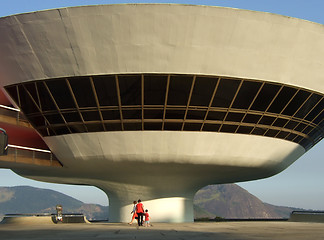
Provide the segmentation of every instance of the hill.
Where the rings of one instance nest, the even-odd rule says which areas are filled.
[[[36,188],[28,186],[18,186],[16,187],[0,187],[0,219],[4,214],[27,213],[54,213],[56,212],[55,208],[57,204],[61,204],[63,207],[63,213],[83,213],[89,220],[96,219],[107,219],[108,213],[108,208],[97,204],[86,204],[82,202],[64,194],[52,190]]]
[[[294,208],[275,206],[270,204],[264,203],[256,197],[251,194],[247,191],[235,184],[226,184],[222,185],[212,185],[204,187],[196,193],[194,200],[194,207],[195,219],[202,218],[207,218],[212,219],[216,217],[229,218],[288,218],[290,214],[293,210],[302,210]],[[15,187],[0,187],[0,221],[4,214],[25,213],[56,213],[55,206],[58,204],[62,204],[64,213],[82,213],[90,220],[103,220],[107,219],[108,213],[108,207],[103,206],[96,204],[86,204],[78,200],[64,194],[52,190],[36,188],[28,186],[19,186]]]
[[[222,185],[210,185],[203,188],[196,193],[194,200],[196,218],[213,218],[217,217],[228,218],[289,218],[290,213],[295,210],[302,210],[296,208],[275,206],[270,204],[264,203],[261,200],[254,196],[244,189],[235,184],[224,184]]]

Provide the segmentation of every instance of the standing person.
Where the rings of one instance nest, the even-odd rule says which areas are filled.
[[[129,224],[131,225],[135,219],[136,217],[137,219],[136,208],[137,201],[133,201],[134,207],[133,205],[133,209],[131,213],[132,215],[133,213],[132,218],[131,222]]]
[[[145,221],[144,225],[145,227],[149,227],[150,225],[150,217],[147,209],[146,209],[144,214],[145,218]]]
[[[136,206],[136,213],[138,216],[138,226],[143,226],[143,220],[144,212],[144,208],[143,204],[142,204],[140,199],[136,202],[138,202]]]

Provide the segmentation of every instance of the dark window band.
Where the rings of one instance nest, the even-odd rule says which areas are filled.
[[[43,80],[8,86],[5,88],[22,110],[29,121],[44,136],[49,136],[74,133],[106,131],[139,131],[143,130],[190,131],[207,131],[257,135],[278,138],[298,143],[308,150],[324,137],[324,101],[323,94],[291,86],[276,83],[245,79],[191,75],[133,74],[131,75],[112,75],[81,77],[77,77]]]

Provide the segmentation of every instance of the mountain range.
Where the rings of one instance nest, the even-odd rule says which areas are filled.
[[[88,204],[66,195],[59,192],[47,189],[43,189],[27,186],[17,186],[15,187],[0,187],[0,218],[4,216],[4,214],[19,214],[42,213],[56,213],[56,204],[61,204],[63,207],[63,213],[82,213],[86,216],[88,220],[93,220],[98,219],[102,220],[108,218],[108,207],[95,204]]]
[[[194,200],[194,205],[195,219],[236,218],[246,219],[257,218],[288,218],[291,212],[295,210],[301,210],[296,208],[276,206],[270,204],[264,203],[256,197],[251,194],[247,191],[235,184],[227,184],[223,185],[212,185],[204,187],[196,193]],[[18,186],[14,187],[0,187],[0,220],[6,214],[46,213],[56,213],[55,206],[60,203],[63,207],[63,213],[82,213],[86,216],[88,220],[107,220],[109,207],[96,204],[88,204],[66,195],[49,189],[43,189],[27,186]]]
[[[301,209],[290,207],[277,206],[265,203],[236,184],[225,184],[221,185],[210,185],[203,188],[196,193],[194,200],[195,219],[204,218],[208,218],[212,219],[217,217],[231,219],[255,219],[270,218],[274,219],[279,218],[289,218],[291,212],[297,210],[304,210]]]

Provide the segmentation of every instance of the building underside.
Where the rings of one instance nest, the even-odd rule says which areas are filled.
[[[322,25],[287,17],[265,13],[218,7],[162,4],[126,4],[90,6],[58,9],[11,16],[0,19],[0,81],[4,91],[0,96],[2,107],[0,117],[1,128],[7,129],[10,147],[8,156],[0,156],[0,166],[11,169],[23,176],[42,181],[97,186],[108,194],[110,206],[110,222],[126,222],[130,220],[131,203],[140,198],[154,217],[154,221],[171,222],[193,221],[192,201],[195,192],[205,185],[247,181],[268,177],[281,172],[322,139],[324,135],[324,30]]]

